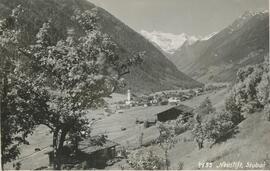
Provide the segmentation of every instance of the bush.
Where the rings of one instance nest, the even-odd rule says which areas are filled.
[[[207,91],[216,90],[217,88],[217,87],[211,84],[207,84],[209,85],[205,85],[204,90]]]
[[[178,164],[177,170],[183,170],[184,164],[181,160]]]
[[[199,106],[195,111],[196,114],[202,116],[202,117],[211,113],[215,111],[216,110],[213,106],[209,98],[207,96],[206,98]]]
[[[222,139],[223,138],[228,139],[227,135],[231,132],[230,131],[234,126],[233,122],[232,121],[232,115],[228,112],[224,110],[224,111],[212,113],[208,115],[203,119],[196,119],[196,122],[192,131],[193,134],[197,143],[198,143],[198,148],[200,149],[204,147],[203,144],[205,140],[215,143]]]
[[[160,105],[168,105],[168,101],[164,100],[160,102]]]
[[[266,154],[266,156],[264,160],[263,160],[265,164],[265,168],[263,169],[268,170],[269,169],[270,171],[270,159],[269,154]]]
[[[206,116],[212,113],[216,110],[212,105],[212,104],[209,98],[207,97],[199,106],[195,111],[195,120],[193,126],[192,132],[197,143],[199,149],[203,148],[203,144],[206,138],[206,133],[204,119]]]
[[[188,127],[184,125],[179,125],[174,128],[175,134],[175,135],[179,135],[183,133],[187,130],[188,130]]]
[[[226,105],[226,109],[232,113],[234,116],[235,112],[235,108],[241,112],[252,113],[258,110],[260,110],[266,106],[269,101],[270,78],[269,73],[270,75],[269,66],[269,57],[268,55],[264,63],[255,65],[253,66],[248,66],[240,69],[237,73],[237,79],[236,83],[231,90],[229,99]]]
[[[258,101],[263,105],[267,105],[265,104],[269,103],[269,98],[270,94],[269,96],[270,82],[269,84],[270,80],[270,72],[269,68],[267,72],[267,69],[262,76],[261,80],[257,87],[256,88],[257,95]]]
[[[198,148],[201,149],[204,147],[203,144],[205,140],[205,136],[206,137],[203,125],[201,122],[202,121],[196,120],[196,123],[194,125],[194,129],[193,127],[192,134],[193,134],[196,141],[198,145]]]
[[[163,169],[165,164],[164,161],[164,159],[154,154],[152,150],[146,152],[143,150],[138,150],[140,151],[135,151],[131,153],[128,157],[128,162],[130,166],[134,169],[139,170],[152,170]]]
[[[192,117],[193,116],[188,117],[183,115],[180,115],[177,119],[170,122],[169,125],[173,125],[174,134],[177,135],[179,135],[185,132],[189,129],[190,129],[190,123],[189,123]]]
[[[231,96],[226,101],[226,107],[227,111],[225,110],[224,110],[220,112],[215,112],[215,107],[214,109],[210,101],[207,97],[196,110],[196,114],[193,123],[194,121],[192,132],[197,143],[199,149],[203,148],[204,141],[206,140],[211,142],[215,142],[226,135],[230,129],[234,127],[236,123],[238,123],[241,118],[241,113],[239,109],[239,107]]]
[[[270,104],[269,104],[265,107],[264,111],[265,111],[266,118],[269,122],[270,120]]]
[[[226,111],[227,111],[232,115],[232,119],[231,117],[233,123],[235,124],[233,125],[236,125],[241,122],[244,118],[241,114],[241,105],[237,104],[235,100],[235,99],[232,94],[230,95],[229,96],[225,101],[225,107]]]
[[[206,117],[204,121],[205,125],[204,123],[203,131],[205,131],[205,135],[207,139],[208,140],[214,142],[218,141],[220,138],[224,138],[233,127],[234,125],[232,121],[232,116],[229,112],[225,111],[220,111],[222,112],[214,113]]]

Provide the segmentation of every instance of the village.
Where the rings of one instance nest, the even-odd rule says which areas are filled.
[[[118,94],[107,100],[107,104],[104,108],[100,108],[89,112],[88,118],[93,124],[90,138],[82,139],[77,146],[76,156],[70,141],[66,141],[65,145],[65,149],[62,157],[63,169],[71,169],[78,168],[91,169],[89,168],[106,169],[124,167],[128,167],[126,159],[130,152],[138,149],[151,147],[156,145],[156,141],[160,134],[156,124],[161,123],[166,123],[175,120],[179,117],[193,117],[193,111],[195,108],[198,100],[201,101],[209,96],[224,96],[227,89],[226,83],[219,85],[208,85],[202,88],[183,90],[175,90],[159,92],[141,96],[135,96],[129,89],[126,94]],[[48,169],[52,168],[53,160],[52,146],[50,144],[52,139],[51,135],[46,127],[40,126],[29,139],[30,144],[26,148],[22,148],[22,157],[9,164],[10,168],[16,168],[17,164],[21,169],[25,168],[38,169]],[[34,162],[29,162],[30,161],[38,160]]]

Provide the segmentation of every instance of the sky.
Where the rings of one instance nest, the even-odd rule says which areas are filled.
[[[268,0],[88,0],[98,6],[102,7],[129,26],[138,32],[142,30],[150,31],[158,31],[176,34],[186,33],[190,35],[199,36],[204,36],[221,30],[233,22],[238,17],[248,10],[251,11],[263,11],[269,9]]]

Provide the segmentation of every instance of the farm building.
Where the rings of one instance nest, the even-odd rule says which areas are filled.
[[[92,143],[92,139],[85,139],[79,143],[79,151],[82,153],[79,155],[81,161],[85,161],[89,167],[101,169],[105,167],[107,161],[116,157],[116,146],[118,146],[118,144],[112,141],[108,140],[107,139],[104,143],[97,145],[93,145]]]
[[[147,128],[152,126],[156,124],[157,120],[156,118],[150,118],[145,121],[144,122],[144,128]]]
[[[193,108],[191,108],[191,107],[181,104],[177,106],[175,106],[164,111],[157,114],[156,113],[157,117],[157,120],[161,122],[165,122],[167,121],[176,119],[178,116],[183,115],[185,117],[192,116],[193,114]]]
[[[78,144],[78,150],[76,154],[74,155],[70,155],[72,154],[72,150],[64,150],[66,151],[61,158],[64,165],[74,165],[74,166],[78,164],[82,165],[82,167],[86,169],[93,168],[101,169],[105,168],[107,162],[115,158],[117,153],[116,152],[116,148],[119,144],[116,143],[112,141],[106,139],[101,143],[98,139],[94,143],[93,138],[85,139]],[[52,164],[53,159],[53,155],[52,152],[48,152],[49,156],[50,164]],[[65,145],[65,149],[71,149],[71,147],[67,145],[66,147]]]

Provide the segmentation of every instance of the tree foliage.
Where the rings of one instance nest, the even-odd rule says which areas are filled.
[[[59,160],[67,134],[74,140],[90,135],[91,125],[85,115],[89,109],[103,105],[103,98],[108,96],[112,93],[119,87],[124,86],[124,81],[121,77],[128,73],[131,66],[141,63],[143,54],[140,53],[131,57],[126,60],[121,60],[117,54],[117,45],[112,41],[108,35],[101,33],[100,28],[97,23],[97,9],[83,12],[76,10],[73,17],[78,23],[84,31],[85,35],[77,39],[70,30],[66,39],[55,42],[52,38],[53,26],[50,20],[43,24],[36,36],[36,42],[28,47],[18,47],[18,54],[28,59],[27,62],[18,61],[14,62],[14,69],[10,67],[9,71],[14,71],[15,80],[12,86],[6,83],[11,79],[3,79],[5,89],[10,88],[10,90],[6,90],[2,93],[4,96],[0,103],[5,103],[1,109],[11,119],[18,117],[23,121],[27,121],[27,125],[17,126],[13,134],[18,134],[22,130],[26,130],[25,136],[31,131],[34,126],[42,124],[48,126],[53,134],[53,141],[54,155],[55,159],[54,164],[54,169],[60,169],[61,164]],[[16,39],[12,37],[16,32],[12,30],[3,30],[1,25],[1,38],[10,34],[9,41],[15,45]],[[7,140],[3,141],[10,144],[14,144],[14,139]],[[3,42],[7,39],[1,39],[1,44],[7,46],[9,42]],[[12,120],[15,124],[20,123],[16,120]],[[10,94],[10,100],[5,94]],[[10,72],[4,75],[8,77]],[[19,90],[12,90],[17,87]],[[10,59],[8,55],[6,59]],[[13,34],[8,32],[14,32]]]
[[[203,101],[196,111],[195,119],[192,132],[196,141],[198,145],[199,150],[200,149],[204,147],[204,142],[207,141],[213,143],[214,143],[226,135],[231,128],[233,128],[234,124],[233,119],[234,121],[233,115],[229,112],[225,110],[221,111],[216,111],[216,110],[212,105],[210,99],[205,99],[207,100]],[[202,114],[198,112],[203,112],[203,116]]]
[[[164,159],[154,154],[152,150],[146,151],[146,152],[142,150],[138,150],[133,152],[128,156],[128,162],[133,169],[140,170],[155,170],[164,169]]]
[[[264,63],[251,66],[249,66],[239,69],[238,73],[237,74],[237,81],[233,88],[232,89],[228,98],[226,102],[227,102],[226,109],[230,111],[235,111],[235,109],[239,110],[241,112],[253,113],[255,110],[259,110],[261,109],[269,103],[269,90],[270,86],[269,75],[269,55],[267,55]]]
[[[241,106],[237,104],[232,92],[231,93],[226,99],[225,102],[225,107],[226,111],[228,111],[232,116],[232,121],[235,125],[239,123],[243,120],[243,115],[241,113]]]
[[[203,144],[206,138],[206,134],[204,122],[204,117],[212,113],[216,110],[213,106],[209,98],[208,97],[196,108],[194,118],[194,122],[192,132],[197,143],[199,149],[203,148]]]
[[[258,101],[264,106],[268,106],[270,103],[270,57],[268,56],[265,57],[265,61],[262,65],[263,71],[262,77],[261,75],[261,80],[257,86],[256,89]]]
[[[27,136],[32,133],[35,126],[33,119],[32,114],[36,113],[39,109],[32,106],[35,102],[30,100],[26,102],[27,101],[22,100],[30,96],[32,89],[29,89],[28,82],[21,78],[19,73],[17,67],[20,63],[20,54],[18,48],[20,40],[20,34],[21,34],[18,20],[20,15],[23,11],[21,7],[19,6],[13,10],[11,15],[6,18],[0,22],[0,56],[1,60],[0,65],[1,65],[0,80],[1,78],[0,87],[0,98],[1,102],[0,106],[1,116],[1,156],[2,166],[7,163],[17,158],[20,153],[19,145],[24,144],[29,144],[26,140]],[[34,100],[40,100],[33,97]]]
[[[85,31],[85,35],[77,39],[70,35],[65,40],[61,40],[54,44],[50,39],[50,21],[44,23],[37,35],[36,44],[32,45],[27,52],[31,57],[31,61],[28,65],[30,78],[35,90],[46,92],[46,97],[47,101],[41,106],[46,106],[47,111],[38,116],[40,124],[46,125],[52,130],[54,138],[53,145],[55,149],[55,158],[58,159],[60,156],[66,136],[69,132],[76,133],[80,136],[86,136],[90,134],[90,124],[88,120],[85,116],[87,109],[99,106],[103,104],[103,98],[108,96],[115,91],[116,88],[122,85],[121,76],[127,73],[128,67],[135,61],[121,62],[116,52],[117,48],[116,44],[110,40],[109,36],[101,33],[96,21],[96,9],[82,13],[76,10],[74,17]],[[55,168],[59,168],[61,164],[56,160],[56,164]]]
[[[226,135],[230,129],[232,129],[234,125],[232,121],[232,115],[228,112],[224,110],[220,112],[216,112],[206,117],[204,122],[205,122],[204,128],[205,134],[206,139],[211,142],[215,142]]]
[[[167,170],[169,169],[170,163],[168,156],[168,151],[173,148],[176,142],[175,138],[174,138],[176,135],[176,129],[175,129],[177,125],[173,124],[164,124],[160,123],[158,124],[159,134],[159,138],[158,136],[157,142],[160,146],[164,152],[165,162],[166,163],[164,163]]]
[[[195,119],[195,123],[193,129],[192,128],[192,133],[198,145],[199,150],[200,149],[204,147],[203,144],[205,140],[206,137],[204,129],[204,126],[202,122],[202,117],[199,116],[201,115],[197,115]]]
[[[196,108],[195,113],[196,115],[200,115],[202,117],[209,114],[214,112],[216,110],[213,106],[211,101],[210,101],[209,97],[206,97],[204,101],[202,101],[202,103]]]

